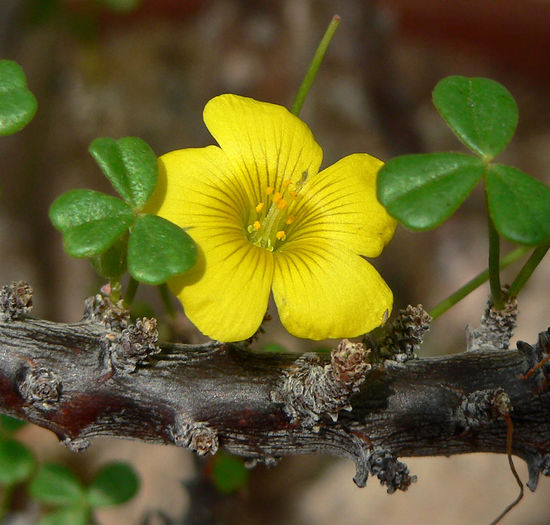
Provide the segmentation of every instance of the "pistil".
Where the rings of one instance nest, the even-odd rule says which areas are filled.
[[[272,252],[279,244],[287,239],[287,229],[295,220],[294,216],[289,214],[290,209],[298,197],[298,193],[305,181],[307,174],[303,174],[301,180],[297,183],[292,183],[289,179],[282,182],[280,191],[276,191],[274,186],[265,187],[265,201],[259,202],[255,207],[256,217],[247,228],[249,242]]]

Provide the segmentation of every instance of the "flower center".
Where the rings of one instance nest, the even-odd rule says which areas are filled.
[[[278,191],[272,186],[266,187],[263,200],[256,205],[254,211],[251,215],[250,223],[247,227],[247,236],[249,241],[257,246],[264,248],[270,251],[277,249],[287,238],[288,231],[295,219],[291,212],[298,197],[298,193],[303,186],[307,177],[307,172],[304,172],[300,181],[295,183],[289,180],[285,180]]]

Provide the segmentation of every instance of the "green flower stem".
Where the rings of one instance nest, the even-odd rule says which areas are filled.
[[[126,291],[124,297],[124,304],[126,308],[130,307],[134,300],[137,289],[139,285],[138,281],[131,276],[127,285]]]
[[[519,293],[530,277],[535,269],[544,257],[550,248],[550,243],[539,246],[535,249],[510,286],[509,293],[510,297],[516,297]]]
[[[160,285],[159,284],[158,288],[162,301],[166,311],[171,318],[175,318],[175,311],[171,302],[171,296],[166,283],[164,283]]]
[[[429,315],[434,319],[440,316],[465,297],[484,283],[489,279],[489,270],[486,269],[448,297],[439,303],[429,311]],[[529,251],[529,247],[522,246],[507,254],[500,262],[500,270],[505,268],[522,257]]]
[[[340,17],[338,15],[334,15],[317,49],[307,72],[301,84],[295,99],[290,110],[294,115],[299,116],[301,110],[305,100],[313,82],[321,64],[327,49],[340,21]]]
[[[489,281],[493,305],[494,309],[498,311],[504,308],[504,303],[500,278],[500,239],[487,208],[487,214],[489,237]]]
[[[121,297],[122,286],[120,280],[116,279],[111,279],[110,283],[111,287],[110,298],[113,303],[117,303],[120,299]]]

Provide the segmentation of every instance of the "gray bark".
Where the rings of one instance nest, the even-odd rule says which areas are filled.
[[[485,348],[444,357],[399,360],[378,358],[361,344],[344,341],[330,355],[262,354],[251,351],[243,344],[224,344],[216,342],[200,345],[157,343],[155,320],[141,320],[131,325],[126,313],[99,297],[88,299],[85,318],[76,324],[61,324],[24,317],[27,308],[4,294],[0,324],[0,411],[51,430],[72,450],[83,450],[94,436],[102,435],[189,447],[201,454],[215,453],[219,446],[250,460],[271,463],[281,456],[310,453],[331,454],[351,458],[357,465],[356,484],[363,486],[369,474],[374,474],[392,491],[406,488],[415,479],[396,457],[449,455],[472,452],[506,453],[506,415],[508,411],[514,424],[513,453],[527,461],[530,475],[528,486],[535,490],[539,473],[550,474],[550,395],[548,388],[548,367],[542,366],[527,378],[522,377],[550,351],[550,332],[543,332],[533,346],[521,342],[515,350]]]

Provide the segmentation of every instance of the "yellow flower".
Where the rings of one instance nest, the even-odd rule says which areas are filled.
[[[319,173],[322,151],[306,124],[283,107],[234,95],[221,95],[209,101],[204,110],[204,122],[219,145],[171,152],[159,158],[159,182],[148,209],[186,229],[199,247],[199,261],[190,272],[171,279],[168,286],[182,303],[188,317],[204,334],[221,341],[243,340],[253,335],[262,322],[272,290],[283,326],[297,337],[316,339],[353,337],[370,331],[383,323],[392,306],[392,292],[375,269],[361,256],[377,257],[393,235],[396,223],[376,200],[376,174],[382,162],[366,154],[349,155]]]

